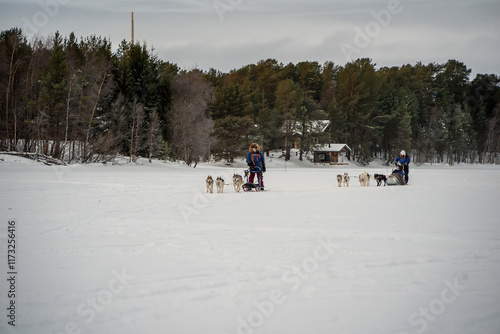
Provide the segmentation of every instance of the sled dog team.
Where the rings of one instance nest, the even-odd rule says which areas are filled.
[[[233,186],[236,192],[240,192],[242,186],[244,182],[243,183],[243,178],[241,175],[235,174],[233,176]],[[217,193],[223,193],[224,187],[226,185],[224,179],[221,177],[217,177],[215,181],[216,189]],[[211,175],[209,175],[206,180],[206,189],[207,193],[213,193],[213,189],[214,181]]]
[[[404,185],[408,184],[409,177],[409,170],[410,158],[404,149],[402,150],[399,155],[395,160],[395,167],[392,173],[389,177],[385,175],[381,174],[374,174],[373,177],[377,182],[377,186],[385,185]],[[338,187],[349,187],[350,177],[347,172],[342,175],[340,174],[337,175],[337,179]],[[369,186],[370,184],[371,175],[365,171],[358,177],[360,184],[363,187]],[[390,183],[387,181],[390,180]]]
[[[259,185],[259,191],[264,191],[263,175],[266,171],[265,160],[264,155],[260,151],[260,146],[256,143],[252,143],[249,148],[249,153],[247,154],[246,161],[249,169],[248,169],[244,177],[248,177],[247,182],[253,184],[256,175]],[[240,192],[244,184],[245,184],[242,176],[237,174],[233,174],[233,186],[236,192]],[[216,181],[217,193],[222,193],[225,183],[222,177],[217,177]],[[214,182],[212,176],[209,175],[206,180],[207,193],[213,193],[213,184]]]
[[[347,172],[342,175],[341,174],[337,175],[337,179],[338,187],[349,187],[350,177]],[[372,175],[371,175],[365,171],[363,171],[363,173],[358,176],[358,177],[361,187],[365,187],[370,186],[370,181],[372,177]],[[377,182],[377,186],[381,186],[383,184],[385,187],[387,184],[387,176],[382,174],[374,174],[373,177],[376,182]]]
[[[346,171],[343,175],[339,174],[337,175],[337,179],[338,187],[349,187],[350,179],[350,177]],[[359,181],[361,186],[364,187],[369,186],[370,184],[371,175],[365,171],[363,171],[363,173],[358,176]]]

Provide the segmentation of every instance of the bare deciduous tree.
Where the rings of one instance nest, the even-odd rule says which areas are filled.
[[[212,98],[214,87],[204,79],[200,71],[194,70],[194,71],[182,73],[174,80],[174,101],[170,116],[172,131],[172,145],[178,158],[185,161],[189,165],[194,162],[197,163],[202,156],[207,152],[207,144],[210,140],[210,134],[213,129],[213,121],[207,114],[208,104]]]
[[[149,148],[148,153],[149,163],[152,163],[153,149],[158,146],[160,137],[159,134],[159,119],[158,114],[156,110],[153,110],[151,114],[150,122],[149,137]]]

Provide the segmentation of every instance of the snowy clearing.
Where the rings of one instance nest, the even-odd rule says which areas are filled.
[[[0,258],[3,275],[7,275],[7,225],[9,219],[16,219],[17,237],[16,327],[7,324],[9,281],[0,279],[1,313],[0,333],[169,333],[244,334],[421,333],[500,333],[500,166],[411,166],[409,187],[377,187],[373,178],[369,188],[362,188],[353,176],[350,188],[337,188],[336,175],[345,171],[356,177],[364,169],[371,173],[388,173],[385,167],[375,164],[370,167],[328,167],[289,163],[285,173],[283,160],[270,159],[264,181],[271,191],[258,193],[235,193],[231,185],[226,186],[223,194],[205,194],[206,175],[223,176],[229,184],[233,172],[244,173],[241,161],[227,168],[204,164],[194,168],[156,161],[152,164],[47,166],[18,157],[0,155]]]

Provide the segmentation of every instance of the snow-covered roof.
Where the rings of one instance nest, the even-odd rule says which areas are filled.
[[[311,126],[313,130],[313,132],[318,132],[322,133],[326,131],[326,130],[330,124],[330,121],[328,120],[317,120],[310,122],[312,123]]]
[[[314,151],[329,152],[339,152],[343,150],[345,148],[349,151],[351,151],[350,147],[346,144],[325,144],[327,145],[323,145],[315,147]]]
[[[306,130],[310,133],[324,133],[330,124],[330,120],[314,120],[313,121],[309,121],[306,123],[308,130]],[[297,121],[293,122],[293,123],[291,131],[293,135],[297,135],[301,136],[302,134],[303,127],[302,126],[302,122]],[[282,131],[286,133],[286,123],[283,127]]]

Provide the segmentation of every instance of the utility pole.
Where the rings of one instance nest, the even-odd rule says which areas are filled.
[[[134,44],[134,13],[132,10],[131,15],[131,44]]]

